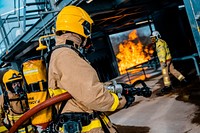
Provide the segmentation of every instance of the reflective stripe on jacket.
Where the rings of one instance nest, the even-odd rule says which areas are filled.
[[[103,111],[114,111],[117,107],[119,103],[119,99],[114,97],[113,95],[104,88],[104,84],[100,82],[97,74],[94,68],[84,60],[80,58],[78,54],[71,49],[67,48],[60,48],[56,50],[52,53],[52,54],[49,67],[49,88],[55,89],[58,88],[62,88],[66,90],[72,95],[74,99],[70,99],[63,110],[65,112],[86,112],[90,113],[94,110]],[[115,105],[115,107],[112,106]]]
[[[156,43],[156,47],[157,55],[161,63],[162,62],[166,62],[167,60],[171,60],[171,55],[167,44],[164,40],[160,39],[158,39],[158,41]]]

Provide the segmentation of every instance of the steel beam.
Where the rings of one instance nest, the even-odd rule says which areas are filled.
[[[183,0],[184,2],[185,7],[189,21],[192,31],[193,35],[196,45],[199,57],[200,57],[200,22],[197,21],[199,21],[198,18],[199,20],[198,16],[200,15],[200,1],[198,0]]]

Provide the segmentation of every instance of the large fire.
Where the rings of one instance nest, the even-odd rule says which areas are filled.
[[[116,56],[118,60],[118,65],[120,73],[121,74],[122,74],[126,73],[126,69],[127,69],[136,65],[140,64],[149,60],[150,59],[150,55],[153,51],[146,48],[144,48],[143,44],[142,44],[137,35],[137,30],[133,30],[128,36],[128,40],[124,40],[123,42],[119,44],[119,52]]]

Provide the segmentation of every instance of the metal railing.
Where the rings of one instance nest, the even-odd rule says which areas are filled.
[[[24,0],[23,1],[19,0],[14,0],[13,2],[14,5],[13,10],[3,14],[1,14],[0,19],[0,56],[5,53],[6,49],[8,51],[11,46],[14,45],[15,40],[26,33],[27,30],[31,28],[41,17],[41,12],[45,12],[51,10],[51,6],[49,1],[47,0],[32,0],[32,2]]]
[[[180,57],[178,58],[174,58],[173,61],[179,61],[192,59],[194,61],[194,65],[197,73],[197,76],[200,76],[200,73],[199,66],[198,62],[196,58],[200,57],[199,56],[198,53],[194,53],[194,54],[187,56]]]

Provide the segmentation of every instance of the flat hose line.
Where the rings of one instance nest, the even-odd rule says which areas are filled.
[[[42,110],[48,107],[57,103],[62,102],[62,101],[71,99],[73,97],[67,92],[59,95],[46,100],[43,102],[39,104],[31,109],[24,113],[24,115],[17,120],[11,128],[9,132],[10,133],[15,133],[20,126],[22,124],[29,119],[30,119],[30,117]]]

